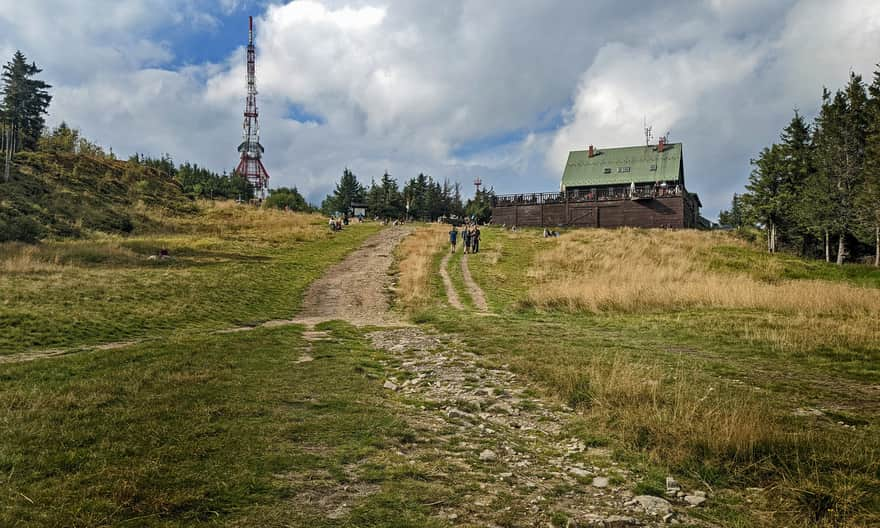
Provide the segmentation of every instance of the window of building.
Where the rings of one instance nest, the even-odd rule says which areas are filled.
[[[612,171],[612,169],[610,168],[605,168],[604,171],[605,174],[610,174]]]
[[[619,169],[618,167],[618,172],[623,173],[627,173],[631,171],[631,167],[620,167]]]
[[[650,167],[650,171],[657,171],[657,166],[656,164],[652,164]]]

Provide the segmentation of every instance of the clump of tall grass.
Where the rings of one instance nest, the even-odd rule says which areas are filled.
[[[758,280],[748,273],[718,272],[710,269],[705,253],[714,246],[733,243],[732,239],[720,235],[686,231],[641,231],[625,229],[621,230],[578,231],[565,235],[553,248],[539,253],[530,274],[538,283],[529,293],[529,300],[537,306],[566,308],[575,311],[635,313],[696,308],[723,308],[767,310],[790,314],[880,314],[880,290],[862,288],[839,282],[812,280],[781,281],[774,283]]]
[[[755,486],[767,489],[765,510],[774,512],[783,521],[799,518],[805,525],[862,526],[878,520],[877,501],[880,496],[880,441],[863,433],[824,428],[794,429],[787,426],[766,397],[739,386],[703,376],[684,365],[669,367],[614,355],[568,356],[565,362],[534,358],[517,360],[518,366],[545,380],[559,396],[598,424],[611,430],[632,449],[646,453],[653,461],[712,487]],[[862,435],[857,442],[852,435]]]
[[[316,240],[327,236],[328,231],[325,218],[318,214],[310,213],[288,212],[270,208],[257,208],[247,204],[238,204],[232,201],[220,201],[216,202],[202,201],[197,204],[201,214],[187,217],[178,217],[171,219],[176,225],[174,231],[228,238],[273,243]]]
[[[401,243],[397,252],[399,256],[398,264],[399,276],[397,287],[397,296],[401,305],[408,311],[413,311],[426,306],[430,301],[432,296],[431,287],[431,280],[435,255],[445,247],[446,235],[446,226],[433,224],[418,229]]]
[[[652,231],[622,229],[618,230],[583,230],[566,234],[537,256],[529,273],[534,285],[528,293],[526,304],[541,308],[594,313],[651,313],[699,309],[749,310],[782,316],[765,328],[744,327],[746,338],[766,340],[781,348],[793,350],[806,341],[825,346],[862,347],[880,343],[880,326],[870,323],[880,318],[880,289],[859,287],[848,283],[822,280],[760,280],[760,270],[746,268],[739,271],[715,269],[709,256],[714,247],[738,245],[746,249],[745,243],[725,234],[688,231]],[[815,331],[821,327],[828,331]]]
[[[72,266],[95,265],[125,265],[140,262],[143,258],[130,249],[121,245],[117,239],[99,239],[95,240],[75,240],[34,245],[18,243],[8,243],[0,244],[0,270],[5,273],[14,274],[61,272]]]

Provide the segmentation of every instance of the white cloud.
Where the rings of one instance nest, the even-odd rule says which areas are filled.
[[[366,181],[387,169],[402,180],[422,171],[468,183],[477,175],[500,192],[555,189],[568,149],[594,145],[634,144],[642,141],[642,121],[645,115],[659,133],[671,128],[673,140],[684,142],[689,188],[701,193],[709,215],[724,205],[749,173],[748,159],[776,136],[796,105],[808,114],[815,108],[822,85],[840,86],[851,68],[869,75],[875,61],[880,23],[880,3],[846,0],[831,5],[814,0],[786,0],[770,3],[753,0],[669,0],[659,5],[633,0],[591,2],[511,0],[499,5],[479,0],[297,0],[256,12],[259,98],[266,161],[274,185],[297,185],[316,200],[348,165]],[[176,51],[161,34],[218,30],[224,16],[243,10],[242,0],[145,0],[76,2],[40,0],[24,3],[0,0],[0,53],[21,48],[42,67],[55,88],[52,121],[67,120],[120,154],[165,152],[221,170],[235,166],[244,96],[244,21],[226,37],[240,47],[222,63],[173,67]],[[291,120],[291,106],[320,117],[320,123]]]

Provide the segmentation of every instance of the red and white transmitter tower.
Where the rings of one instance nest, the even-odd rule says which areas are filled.
[[[259,133],[258,110],[256,102],[257,91],[256,86],[254,33],[252,15],[249,19],[249,40],[247,50],[247,95],[243,126],[243,140],[238,149],[240,156],[240,161],[236,169],[237,173],[245,177],[253,184],[256,196],[261,199],[265,198],[268,185],[269,175],[261,160],[264,149],[260,142]]]

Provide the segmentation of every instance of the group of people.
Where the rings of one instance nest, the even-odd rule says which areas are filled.
[[[461,236],[465,254],[472,253],[478,253],[481,235],[479,227],[475,224],[466,224],[461,231]],[[451,252],[456,252],[459,233],[457,228],[454,224],[449,233],[449,239],[451,247]]]
[[[348,215],[346,215],[342,218],[336,217],[330,217],[328,224],[332,232],[342,231],[343,226],[348,226],[350,221]]]

